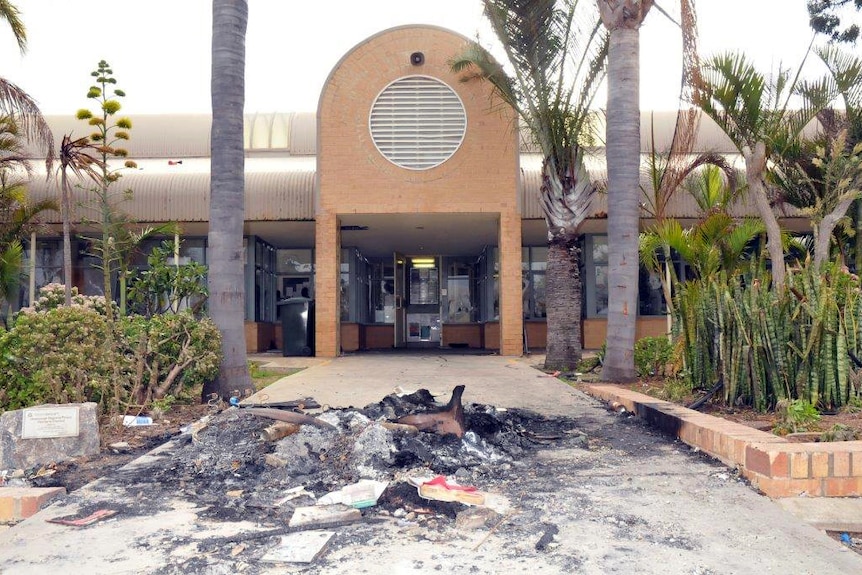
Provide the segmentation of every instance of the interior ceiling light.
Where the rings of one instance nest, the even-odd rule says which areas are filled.
[[[419,258],[411,258],[411,262],[415,265],[416,264],[434,264],[435,262],[435,258],[431,257],[421,257]]]
[[[433,263],[413,263],[412,267],[415,268],[425,268],[429,269],[431,268],[435,268],[435,264]]]

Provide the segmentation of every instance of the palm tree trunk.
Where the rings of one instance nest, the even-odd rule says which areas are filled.
[[[614,9],[615,22],[610,20],[603,10],[603,19],[610,32],[608,63],[608,92],[606,150],[608,177],[608,232],[609,264],[608,268],[609,300],[606,355],[602,374],[605,379],[615,382],[627,382],[635,379],[634,350],[638,302],[639,262],[638,248],[640,207],[639,169],[640,153],[639,62],[639,28],[642,18],[635,23],[626,20],[625,9]]]
[[[838,223],[846,214],[854,200],[851,198],[840,201],[833,211],[826,215],[817,225],[815,229],[815,238],[814,261],[815,269],[819,270],[822,264],[829,259],[829,250],[833,232]]]
[[[70,229],[71,211],[70,193],[68,187],[68,183],[66,174],[64,169],[61,178],[61,208],[63,243],[64,294],[65,304],[67,307],[71,306],[72,268]]]
[[[218,378],[204,386],[202,399],[207,400],[213,393],[224,399],[236,393],[242,395],[253,389],[248,371],[244,325],[244,278],[242,237],[244,216],[244,160],[243,125],[245,58],[245,39],[248,17],[248,0],[213,0],[212,69],[211,88],[212,92],[211,181],[208,277],[210,315],[222,334],[222,361]]]
[[[784,291],[786,272],[780,226],[769,202],[763,182],[763,177],[766,166],[766,151],[765,144],[761,141],[756,144],[753,152],[749,146],[742,147],[742,152],[746,168],[746,178],[748,189],[766,229],[767,237],[767,247],[771,262],[773,288],[779,293]]]
[[[565,234],[555,236],[550,240],[545,278],[546,286],[547,316],[547,333],[546,354],[544,368],[551,370],[574,370],[581,358],[582,350],[580,319],[582,304],[582,292],[577,242],[576,236]]]

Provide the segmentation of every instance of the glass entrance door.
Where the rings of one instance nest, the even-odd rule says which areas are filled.
[[[440,346],[442,341],[440,308],[441,300],[441,290],[439,256],[409,256],[407,260],[406,271],[407,275],[406,314],[406,344],[415,347],[429,347]]]
[[[395,301],[394,320],[394,348],[404,347],[406,342],[405,332],[406,320],[405,293],[407,258],[402,254],[395,252],[393,256],[394,278],[394,297]]]

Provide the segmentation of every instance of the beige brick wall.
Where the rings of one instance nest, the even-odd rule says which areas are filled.
[[[510,256],[501,258],[501,324],[500,344],[503,354],[520,355],[522,351],[521,272],[520,268],[521,222],[518,202],[519,158],[513,110],[492,99],[490,85],[479,81],[463,83],[449,70],[448,61],[461,49],[466,39],[449,31],[429,26],[413,26],[392,29],[371,37],[348,53],[332,72],[322,93],[318,113],[318,194],[316,210],[316,238],[317,356],[338,355],[338,302],[337,243],[339,214],[363,213],[386,214],[415,213],[494,213],[500,220],[500,247]],[[407,170],[390,163],[375,147],[369,131],[369,112],[377,95],[392,81],[414,74],[438,78],[457,92],[464,105],[468,123],[465,138],[459,150],[443,164],[428,170]],[[421,67],[410,64],[411,53],[422,52],[426,61]]]
[[[339,274],[340,246],[340,238],[338,218],[333,213],[319,213],[316,220],[315,281],[315,355],[321,357],[334,357],[339,354],[340,344],[340,328],[338,315],[340,307]]]
[[[607,327],[607,320],[604,318],[591,318],[583,320],[582,325],[583,340],[582,344],[584,349],[593,350],[601,348],[606,339]],[[646,316],[642,317],[638,317],[636,325],[636,340],[646,337],[655,337],[667,335],[668,329],[667,318],[660,316]]]

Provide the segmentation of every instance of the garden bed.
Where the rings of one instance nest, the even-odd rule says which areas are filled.
[[[834,412],[820,414],[820,419],[793,434],[786,433],[781,430],[782,416],[774,411],[766,412],[759,412],[750,407],[744,406],[728,407],[714,400],[705,404],[699,411],[760,430],[787,437],[791,440],[812,441],[819,441],[824,433],[840,425],[855,431],[862,439],[862,409],[847,408]],[[630,390],[688,407],[693,402],[700,398],[704,394],[683,393],[675,379],[655,377],[642,379],[629,386]]]

